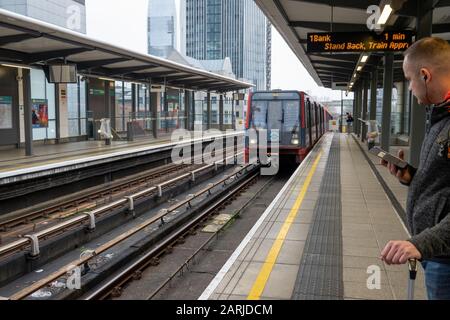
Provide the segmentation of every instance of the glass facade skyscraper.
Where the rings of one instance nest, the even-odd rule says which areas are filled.
[[[33,18],[75,31],[86,34],[86,15],[85,0],[0,0],[0,8]]]
[[[254,83],[258,90],[266,90],[266,77],[271,61],[268,61],[270,46],[267,46],[267,27],[268,21],[262,12],[252,0],[186,0],[186,55],[199,60],[219,60],[228,57],[232,60],[233,70],[237,77]]]
[[[175,4],[175,0],[149,0],[148,25],[148,34],[149,54],[157,56],[167,58],[172,51],[177,48],[177,41],[179,26]]]

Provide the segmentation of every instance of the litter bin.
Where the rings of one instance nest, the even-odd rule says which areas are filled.
[[[379,142],[379,138],[380,134],[378,123],[376,120],[369,120],[371,121],[367,121],[366,124],[368,127],[367,133],[368,131],[367,136],[368,149],[371,150],[374,146],[375,148],[376,143]]]
[[[111,139],[113,138],[111,128],[111,120],[109,119],[101,119],[100,122],[100,128],[98,132],[102,139],[105,139],[105,143],[106,145],[110,145],[111,143]]]

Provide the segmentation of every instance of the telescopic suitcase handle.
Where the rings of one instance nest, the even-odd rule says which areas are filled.
[[[408,294],[408,300],[414,300],[414,293],[415,285],[415,281],[417,277],[418,267],[418,260],[416,259],[411,259],[408,261],[409,269],[409,275]]]

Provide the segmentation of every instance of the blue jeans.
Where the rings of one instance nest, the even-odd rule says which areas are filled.
[[[439,263],[430,261],[423,261],[422,265],[425,271],[425,279],[427,290],[429,300],[450,300],[450,264]]]

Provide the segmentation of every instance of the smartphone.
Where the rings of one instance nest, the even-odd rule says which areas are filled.
[[[408,165],[409,164],[405,161],[385,151],[378,147],[373,147],[369,152],[374,155],[387,162],[393,164],[399,168],[401,169],[405,169]]]

